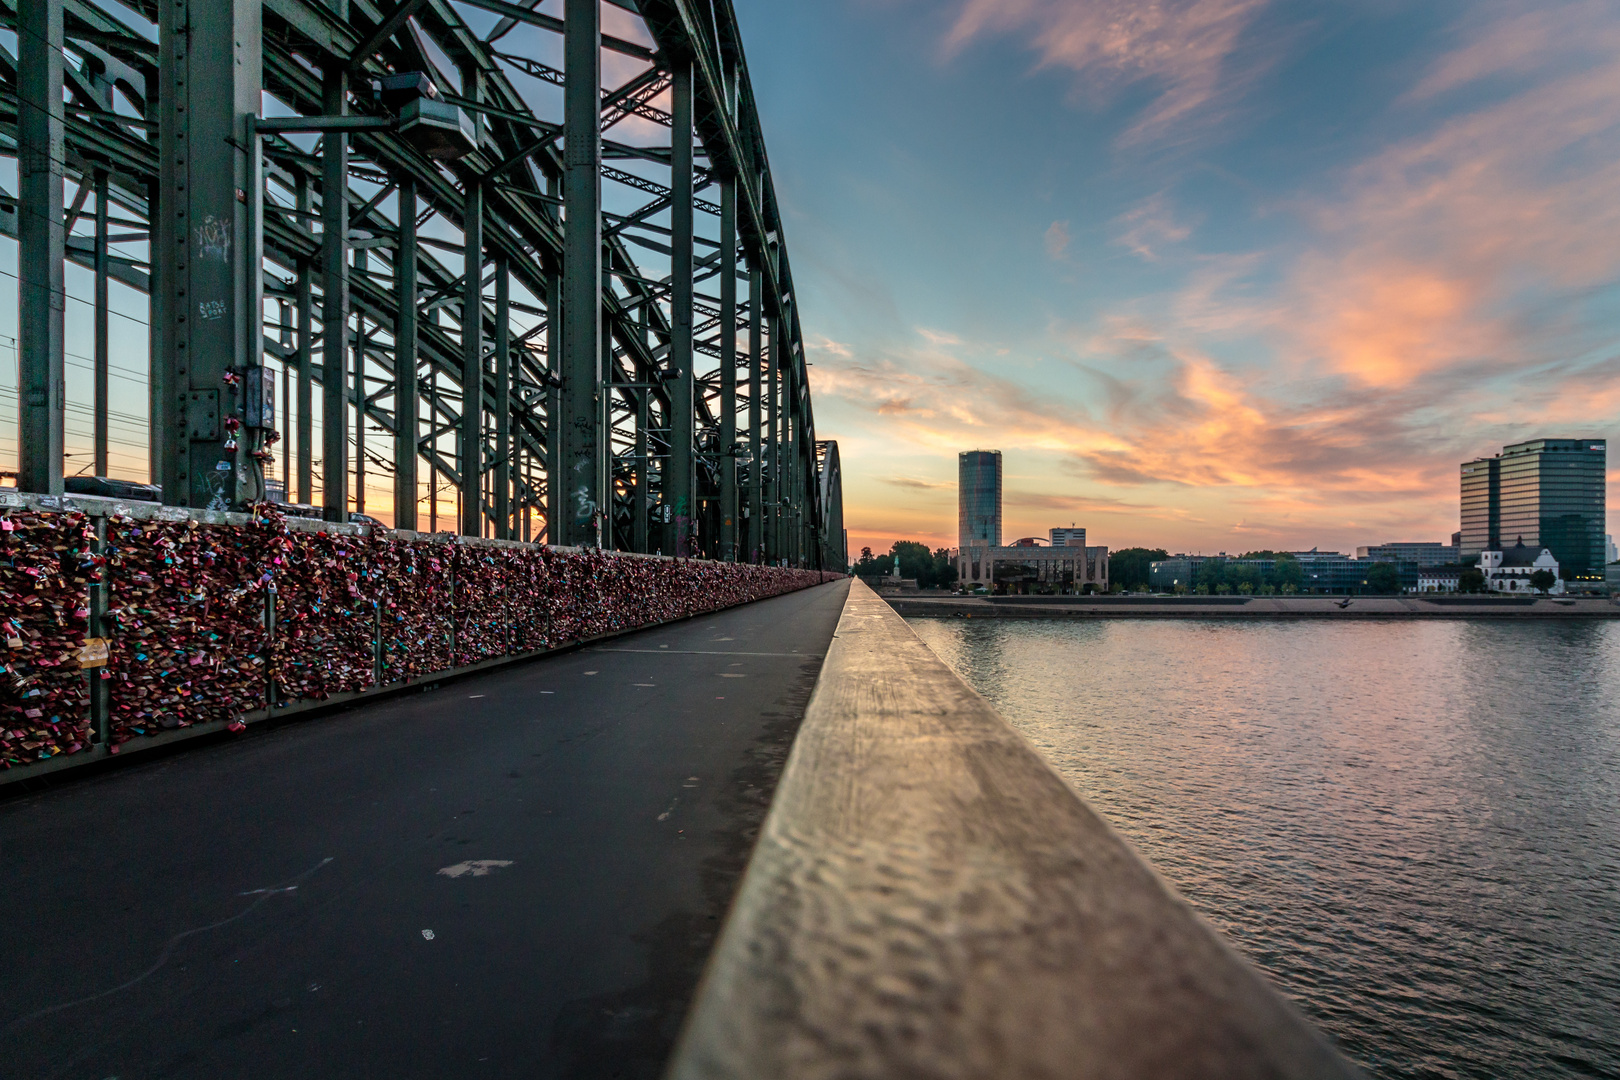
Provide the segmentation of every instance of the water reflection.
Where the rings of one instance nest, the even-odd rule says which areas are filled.
[[[1241,623],[1173,621],[1040,622],[914,620],[913,629],[1012,722],[1208,917],[1376,1075],[1391,1077],[1620,1076],[1620,669],[1620,625],[1467,622]]]

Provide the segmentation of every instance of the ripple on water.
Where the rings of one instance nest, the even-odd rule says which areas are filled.
[[[910,624],[939,655],[985,696],[1218,928],[1377,1077],[1620,1077],[1620,623],[1436,622],[952,621],[918,619]]]

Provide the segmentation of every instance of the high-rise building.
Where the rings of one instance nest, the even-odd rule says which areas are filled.
[[[1461,465],[1461,507],[1459,557],[1465,562],[1474,559],[1483,551],[1500,549],[1500,518],[1499,457],[1477,459]]]
[[[1082,527],[1074,527],[1055,527],[1050,529],[1050,544],[1054,547],[1086,547],[1086,529]]]
[[[1558,562],[1563,581],[1576,585],[1584,581],[1601,582],[1605,555],[1606,481],[1606,439],[1539,439],[1506,446],[1501,454],[1461,465],[1461,556],[1466,560],[1485,550],[1501,550],[1521,542],[1528,547],[1546,547]]]
[[[1605,557],[1606,563],[1614,563],[1620,560],[1620,548],[1617,547],[1614,537],[1611,535],[1606,535],[1606,550]]]
[[[996,547],[1002,543],[1002,456],[1000,451],[973,450],[959,454],[959,547],[963,549]]]

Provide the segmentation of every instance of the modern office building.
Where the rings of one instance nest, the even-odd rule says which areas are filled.
[[[1482,551],[1500,548],[1500,516],[1499,457],[1477,459],[1461,465],[1461,497],[1459,557],[1465,561],[1474,560]]]
[[[1002,543],[1002,456],[1000,451],[973,450],[959,454],[959,548],[963,550],[996,547]]]
[[[1562,578],[1570,589],[1602,586],[1605,557],[1606,477],[1606,439],[1539,439],[1506,446],[1500,454],[1461,465],[1461,557],[1466,561],[1485,551],[1498,551],[1520,543],[1532,548],[1546,547],[1560,567]]]
[[[1086,547],[1086,529],[1082,527],[1074,527],[1055,527],[1050,530],[1050,542],[1052,547]]]
[[[959,549],[957,555],[958,581],[966,588],[981,586],[1000,594],[1077,594],[1108,591],[1108,548],[1104,546],[1041,546],[1030,542],[1013,545]]]
[[[1446,565],[1456,562],[1457,550],[1453,545],[1436,542],[1391,542],[1383,544],[1356,548],[1356,559],[1400,563],[1411,563],[1420,568]]]

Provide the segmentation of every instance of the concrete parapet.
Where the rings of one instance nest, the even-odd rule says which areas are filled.
[[[667,1073],[671,1080],[866,1078],[1321,1078],[1359,1075],[1308,1023],[1206,925],[978,694],[965,685],[870,588],[855,582],[755,852]]]

